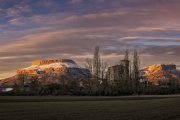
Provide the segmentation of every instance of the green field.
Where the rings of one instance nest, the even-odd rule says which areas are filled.
[[[55,97],[51,96],[35,97],[10,97],[0,96],[0,120],[180,120],[180,96],[174,96],[173,97],[167,96],[156,96],[136,97],[138,96],[132,97],[74,97],[62,96]]]

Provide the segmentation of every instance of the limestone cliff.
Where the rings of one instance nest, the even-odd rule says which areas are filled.
[[[60,60],[49,60],[35,61],[31,63],[33,64],[29,67],[20,69],[15,72],[18,74],[34,75],[38,75],[48,73],[58,73],[60,74],[66,71],[68,70],[66,69],[82,69],[84,68],[80,68],[74,61],[67,59],[64,59]]]
[[[14,83],[17,81],[19,75],[25,75],[27,80],[31,80],[31,79],[33,76],[37,76],[40,81],[45,82],[46,80],[46,83],[59,82],[63,80],[86,80],[90,75],[90,71],[77,65],[74,61],[67,59],[63,59],[61,60],[48,60],[36,61],[32,62],[32,65],[26,68],[23,68],[16,71],[16,75],[14,77],[6,79],[2,81],[1,82],[1,83],[5,83],[9,84],[9,83],[13,84]]]
[[[175,82],[179,82],[178,80],[180,77],[180,70],[179,72],[176,68],[176,65],[172,64],[158,64],[160,65],[155,65],[149,66],[141,70],[141,78],[146,79],[147,79],[148,82],[154,84],[158,85],[161,84],[166,84],[170,83],[173,80],[175,80]]]

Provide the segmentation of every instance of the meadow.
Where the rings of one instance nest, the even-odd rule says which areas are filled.
[[[94,97],[62,96],[0,96],[0,120],[180,120],[180,96],[141,96],[119,97]]]

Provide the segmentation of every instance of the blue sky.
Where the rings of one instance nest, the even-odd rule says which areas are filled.
[[[86,58],[92,55],[94,46],[99,45],[101,49],[102,56],[104,60],[109,62],[110,65],[117,63],[122,57],[126,49],[132,50],[137,49],[141,57],[141,67],[154,64],[167,63],[173,63],[180,65],[179,57],[180,47],[180,1],[178,0],[0,0],[0,78],[4,78],[13,75],[18,68],[29,66],[33,60],[71,58],[83,66]]]

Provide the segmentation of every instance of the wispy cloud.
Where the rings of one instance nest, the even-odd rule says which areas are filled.
[[[90,57],[93,52],[94,46],[99,45],[104,59],[112,64],[117,62],[123,56],[124,50],[128,49],[132,50],[137,49],[140,54],[141,54],[142,66],[159,63],[173,62],[179,64],[178,60],[180,59],[179,53],[180,51],[179,47],[180,37],[180,26],[179,21],[180,15],[179,8],[180,2],[176,0],[161,0],[163,1],[149,0],[111,0],[113,1],[105,0],[89,1],[77,0],[59,1],[41,0],[35,3],[28,0],[26,2],[19,4],[16,1],[12,4],[8,6],[5,5],[6,1],[1,1],[0,16],[4,16],[0,20],[0,63],[1,65],[0,69],[1,73],[0,78],[21,67],[24,67],[31,64],[31,61],[39,59],[58,58],[71,58],[78,61],[82,66],[86,57]]]
[[[31,10],[29,6],[27,5],[16,5],[10,8],[6,9],[6,15],[9,17],[19,16],[23,13],[30,12]]]

